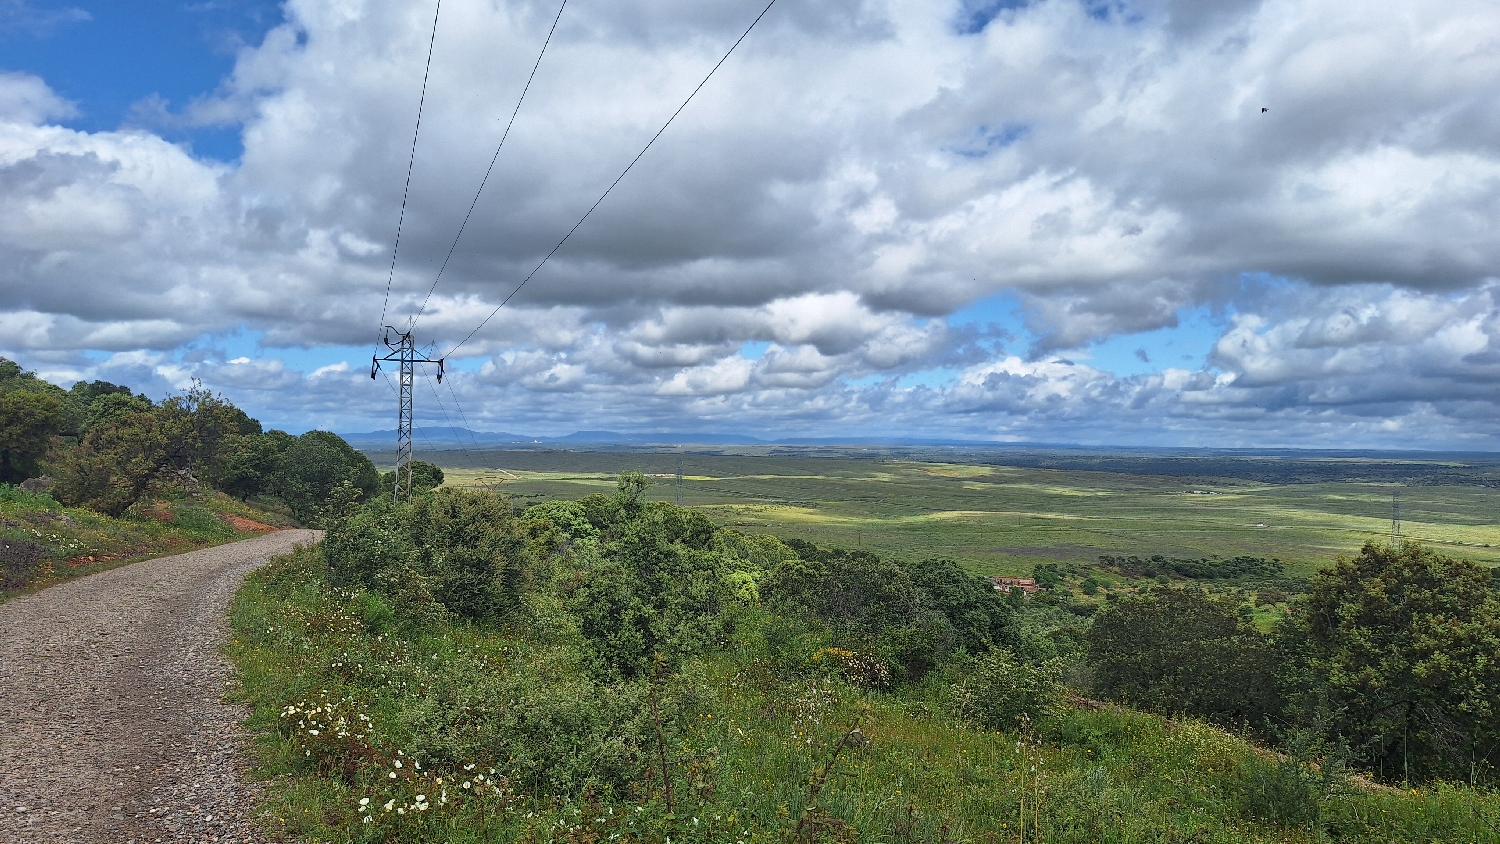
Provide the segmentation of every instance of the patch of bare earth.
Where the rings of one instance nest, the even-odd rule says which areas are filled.
[[[226,608],[243,577],[271,557],[318,538],[314,531],[279,531],[243,541],[125,566],[13,599],[0,606],[0,842],[260,842],[249,817],[254,793],[241,776],[243,710],[221,700],[230,674],[219,650],[227,633]]]

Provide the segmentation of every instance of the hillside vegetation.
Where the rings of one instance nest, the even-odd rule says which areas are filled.
[[[343,484],[367,497],[389,487],[370,461],[334,434],[316,430],[297,437],[264,426],[221,397],[197,387],[156,403],[124,386],[101,381],[79,382],[66,391],[0,357],[0,595],[138,559],[234,539],[295,521],[319,524],[329,495]],[[440,471],[427,487],[442,482]]]
[[[85,508],[63,507],[47,493],[33,493],[0,484],[0,597],[130,562],[248,537],[274,528],[281,521],[276,514],[258,510],[221,493],[206,491],[188,495],[179,490],[161,490],[161,498],[153,498],[115,518]]]
[[[1233,596],[1169,587],[1122,597],[1090,619],[1057,604],[1000,594],[947,559],[906,560],[719,528],[700,513],[645,499],[645,478],[625,475],[614,494],[551,502],[516,513],[496,494],[442,489],[402,506],[333,495],[328,539],[257,572],[235,600],[232,655],[262,743],[262,771],[270,780],[265,819],[272,832],[323,841],[1036,841],[1067,842],[1496,841],[1500,802],[1494,791],[1500,602],[1486,570],[1410,546],[1368,546],[1317,577],[1274,633],[1261,633]]]

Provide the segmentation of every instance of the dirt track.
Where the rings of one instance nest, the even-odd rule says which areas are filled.
[[[271,557],[316,539],[313,531],[282,531],[232,544],[133,564],[48,589],[0,605],[0,842],[102,842],[257,841],[246,818],[252,794],[236,775],[243,745],[236,724],[244,713],[220,700],[229,674],[218,650],[226,633],[225,608],[244,575]]]

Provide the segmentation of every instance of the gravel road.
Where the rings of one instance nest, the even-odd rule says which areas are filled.
[[[241,708],[221,702],[229,671],[219,651],[227,630],[225,609],[243,577],[267,559],[318,538],[314,531],[281,531],[231,544],[125,566],[0,603],[0,842],[110,842],[258,842],[247,819],[252,793],[237,775],[242,755]]]

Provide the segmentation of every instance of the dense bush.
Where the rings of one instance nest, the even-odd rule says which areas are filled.
[[[1279,716],[1282,704],[1276,677],[1277,661],[1269,640],[1251,625],[1247,610],[1233,597],[1211,595],[1200,590],[1160,587],[1118,600],[1097,615],[1087,633],[1086,642],[1096,690],[1106,696],[1150,711],[1198,716],[1230,726],[1267,727],[1269,719]]]
[[[995,648],[977,658],[968,666],[964,677],[954,685],[951,693],[954,712],[961,718],[984,729],[997,730],[1013,730],[1022,725],[1023,718],[1032,722],[1053,715],[1064,700],[1061,680],[1062,662],[1056,659],[1035,663],[1024,663],[1008,650]]]
[[[761,583],[759,593],[770,606],[826,629],[833,644],[854,652],[878,656],[886,662],[893,677],[903,681],[916,680],[957,652],[980,653],[1012,642],[1012,610],[986,580],[965,573],[950,559],[930,559],[910,564],[881,558],[867,552],[819,547],[798,539],[786,543],[798,556],[781,559]]]
[[[427,595],[449,613],[469,619],[491,619],[516,606],[528,567],[526,528],[512,514],[507,500],[487,491],[445,489],[398,504],[381,499],[334,526],[325,537],[325,550],[331,581],[337,585],[381,592],[401,606],[425,603]]]
[[[682,659],[722,642],[732,621],[724,613],[735,596],[724,576],[730,570],[723,555],[712,548],[713,526],[700,515],[666,505],[647,504],[636,519],[628,520],[615,540],[580,551],[562,590],[565,606],[578,617],[581,632],[589,640],[606,669],[628,678],[645,675],[658,659],[674,665]]]

